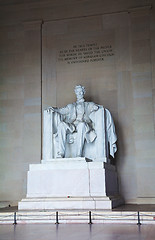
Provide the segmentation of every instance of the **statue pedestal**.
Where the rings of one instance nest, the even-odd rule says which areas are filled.
[[[23,199],[18,205],[19,210],[34,209],[46,210],[47,209],[110,209],[117,206],[123,204],[122,200],[119,196],[118,187],[117,175],[115,167],[113,165],[102,162],[92,162],[91,160],[84,158],[62,158],[58,159],[51,159],[47,161],[44,161],[40,164],[30,164],[27,180],[27,194],[26,199]]]

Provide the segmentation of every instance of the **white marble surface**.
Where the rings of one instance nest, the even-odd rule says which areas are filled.
[[[46,161],[42,160],[42,164],[31,164],[29,165],[29,169],[30,171],[39,170],[59,169],[84,169],[88,168],[89,169],[100,168],[104,168],[104,163],[101,161],[94,162],[91,160],[84,157],[82,157],[77,158],[64,158],[50,159]],[[112,165],[110,165],[106,164],[106,168],[110,168],[108,167],[115,169]]]
[[[27,196],[28,197],[49,197],[62,196],[64,197],[69,195],[70,196],[89,196],[89,173],[87,168],[85,169],[57,169],[51,170],[53,169],[47,170],[29,171],[28,175]]]
[[[90,192],[91,196],[106,196],[105,181],[105,169],[101,168],[93,168],[95,169],[91,169],[89,170],[90,178]]]
[[[67,159],[63,158],[58,160],[52,159],[46,164],[31,164],[28,172],[27,191],[27,198],[23,200],[19,203],[19,209],[68,209],[97,209],[101,208],[106,209],[111,209],[113,205],[113,202],[119,202],[115,199],[111,201],[107,195],[108,190],[111,195],[118,195],[117,184],[110,181],[110,182],[107,186],[106,182],[106,178],[113,177],[113,181],[115,181],[116,173],[115,167],[109,164],[101,162],[86,162],[87,159],[83,158]]]
[[[90,197],[73,197],[69,198],[36,198],[30,199],[32,198],[24,199],[19,203],[18,208],[20,210],[27,209],[111,209],[112,207],[112,201],[107,197],[94,197],[96,198]]]
[[[59,197],[72,196],[106,196],[105,189],[105,168],[110,165],[100,162],[86,162],[86,158],[65,159],[63,158],[58,160],[52,159],[50,164],[31,164],[30,169],[28,173],[27,192],[27,197],[54,197],[61,196]]]

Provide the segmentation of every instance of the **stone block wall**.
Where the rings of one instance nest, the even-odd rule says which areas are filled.
[[[108,1],[99,0],[77,1],[71,0],[61,1],[35,0],[23,2],[19,1],[8,0],[0,2],[0,10],[1,14],[0,25],[1,36],[0,41],[0,168],[0,201],[8,201],[14,204],[26,195],[26,174],[29,163],[39,163],[41,159],[41,138],[42,110],[49,105],[60,107],[75,100],[73,89],[76,83],[86,85],[86,99],[101,104],[110,110],[114,119],[118,136],[118,152],[116,156],[116,164],[119,174],[120,190],[127,203],[155,203],[155,192],[154,181],[155,163],[154,159],[155,151],[155,134],[154,130],[155,122],[155,21],[154,2],[145,0],[116,1],[112,0]],[[100,62],[68,64],[64,61],[58,61],[60,50],[72,48],[73,44],[89,43],[92,42],[101,45],[111,44],[115,55]]]

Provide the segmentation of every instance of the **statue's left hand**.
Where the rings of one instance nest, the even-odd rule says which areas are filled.
[[[99,106],[95,105],[94,105],[91,111],[92,112],[97,111],[99,108]]]
[[[99,106],[95,105],[94,107],[94,111],[97,111],[99,108]]]

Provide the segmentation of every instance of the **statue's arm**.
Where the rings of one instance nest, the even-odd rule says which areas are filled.
[[[99,105],[96,104],[92,102],[90,102],[89,101],[88,106],[86,110],[86,119],[84,119],[86,122],[94,124],[93,125],[94,128],[95,115],[94,115],[97,110],[99,109]]]
[[[52,107],[50,107],[46,110],[58,113],[62,115],[68,114],[69,110],[67,106],[62,108]]]

